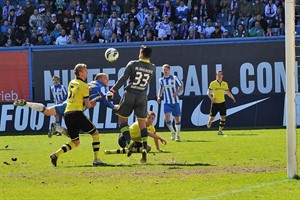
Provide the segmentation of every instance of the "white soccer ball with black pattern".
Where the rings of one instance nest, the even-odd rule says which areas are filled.
[[[108,48],[105,52],[105,57],[107,61],[112,62],[116,61],[118,59],[119,55],[119,53],[117,49],[113,48]]]

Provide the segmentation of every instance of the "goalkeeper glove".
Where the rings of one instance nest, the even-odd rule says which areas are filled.
[[[109,101],[112,101],[114,96],[114,93],[110,91],[108,91],[106,95],[106,99]]]

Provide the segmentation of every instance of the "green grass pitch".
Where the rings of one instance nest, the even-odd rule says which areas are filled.
[[[224,130],[228,137],[218,136],[215,131],[194,131],[181,133],[182,142],[171,141],[167,132],[157,133],[167,139],[168,145],[160,145],[165,152],[160,153],[155,150],[153,140],[149,137],[149,142],[153,150],[148,156],[147,164],[139,164],[141,154],[134,154],[129,158],[125,155],[104,155],[104,149],[116,149],[118,134],[104,134],[100,135],[101,145],[101,158],[108,166],[92,167],[92,141],[90,135],[81,135],[81,146],[61,156],[58,161],[58,167],[54,168],[50,162],[49,155],[60,147],[69,138],[53,136],[50,140],[46,135],[30,136],[0,136],[0,159],[1,163],[0,186],[0,199],[7,200],[13,199],[20,200],[24,199],[33,200],[49,199],[53,200],[70,199],[82,200],[123,199],[189,199],[193,200],[208,199],[275,199],[300,199],[300,180],[287,179],[286,164],[286,131],[283,129],[269,130]]]

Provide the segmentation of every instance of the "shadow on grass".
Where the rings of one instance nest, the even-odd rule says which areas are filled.
[[[15,149],[6,149],[0,148],[0,150],[9,151],[15,151]]]
[[[208,163],[161,163],[158,165],[167,166],[173,167],[177,167],[182,166],[180,167],[189,166],[215,166],[217,165],[213,165]]]
[[[244,133],[245,134],[242,133],[240,134],[230,134],[230,137],[237,136],[257,136],[258,134]]]
[[[201,140],[182,140],[179,142],[199,142],[203,143],[207,142],[211,142],[213,141]]]

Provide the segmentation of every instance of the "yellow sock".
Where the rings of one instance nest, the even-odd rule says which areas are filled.
[[[99,134],[94,134],[96,135],[92,135],[93,143],[92,143],[94,154],[94,160],[99,160],[99,153],[100,147]]]
[[[226,120],[224,119],[223,121],[221,118],[219,125],[219,131],[222,131],[224,129],[225,123]]]
[[[56,157],[58,157],[62,154],[67,152],[77,147],[76,146],[73,142],[68,142],[70,143],[64,143],[66,144],[62,145],[63,146],[54,153],[58,156]]]

